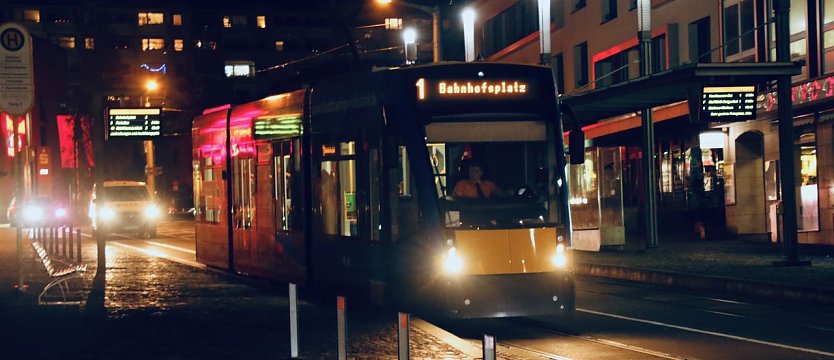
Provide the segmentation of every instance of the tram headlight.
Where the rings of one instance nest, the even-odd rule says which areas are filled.
[[[463,269],[463,260],[457,252],[455,247],[450,247],[447,251],[443,259],[443,268],[446,273],[451,274],[459,274]]]
[[[568,261],[567,257],[566,248],[563,243],[559,243],[556,247],[556,252],[552,259],[553,265],[559,268],[566,268]]]

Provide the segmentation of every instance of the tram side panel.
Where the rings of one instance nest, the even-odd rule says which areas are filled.
[[[201,137],[194,137],[195,144],[194,165],[195,219],[196,254],[197,260],[209,266],[229,270],[229,246],[225,213],[226,205],[226,182],[221,178],[224,167],[219,150],[216,155],[210,150],[200,150]]]

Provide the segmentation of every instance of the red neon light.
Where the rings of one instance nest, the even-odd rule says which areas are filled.
[[[215,112],[223,110],[226,110],[232,107],[231,106],[230,104],[226,104],[224,105],[212,108],[205,109],[202,113],[204,115]]]

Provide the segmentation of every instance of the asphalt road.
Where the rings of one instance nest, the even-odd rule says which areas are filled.
[[[512,358],[590,359],[807,359],[834,358],[834,313],[832,309],[785,303],[773,303],[758,299],[748,299],[673,289],[649,284],[623,282],[597,278],[578,278],[577,283],[577,310],[569,315],[537,318],[486,320],[439,325],[477,347],[484,332],[497,336],[500,351]],[[160,223],[157,238],[141,239],[129,234],[112,234],[108,246],[163,258],[191,266],[202,267],[195,259],[193,223],[189,221],[174,221]]]

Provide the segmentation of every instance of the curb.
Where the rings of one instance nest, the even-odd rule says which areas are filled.
[[[664,285],[697,290],[703,290],[784,300],[792,300],[827,305],[834,305],[834,289],[828,288],[817,288],[785,284],[770,283],[757,281],[708,275],[699,275],[669,271],[648,270],[623,266],[582,263],[578,263],[575,268],[575,275],[599,277]]]

